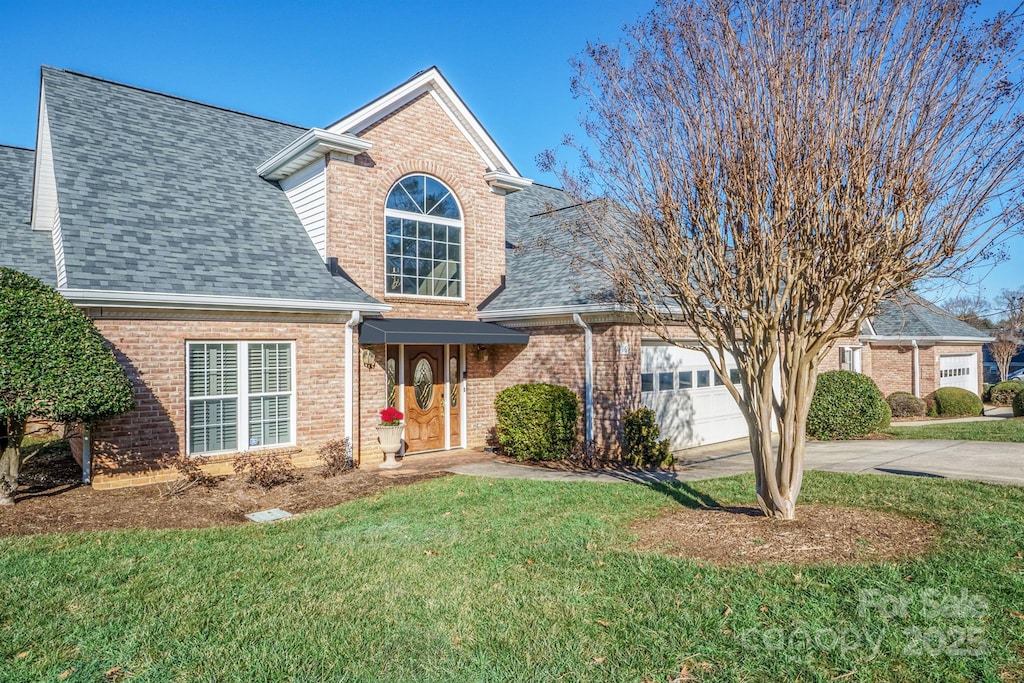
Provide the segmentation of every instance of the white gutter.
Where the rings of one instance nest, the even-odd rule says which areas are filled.
[[[633,312],[625,306],[614,304],[591,304],[589,305],[570,305],[491,311],[484,310],[477,313],[480,319],[486,321],[511,320],[525,318],[564,316],[574,316],[578,313]]]
[[[912,338],[901,336],[867,335],[860,335],[859,340],[864,341],[906,343],[917,341],[931,343],[952,343],[975,344],[984,344],[995,340],[991,337],[971,337],[949,336],[919,336]]]
[[[913,392],[915,397],[920,398],[920,371],[919,348],[916,338],[911,341],[913,349]]]
[[[312,128],[260,165],[256,171],[259,176],[269,180],[281,180],[330,152],[336,152],[351,156],[355,156],[370,149],[373,143],[347,133],[336,133],[317,128]]]
[[[345,324],[345,381],[344,434],[348,442],[347,461],[351,458],[353,443],[354,382],[355,363],[354,354],[354,328],[361,322],[361,314],[359,310],[354,310],[350,318]]]
[[[585,447],[589,449],[594,439],[593,400],[593,352],[592,329],[582,318],[578,313],[573,313],[573,321],[584,330],[585,350],[585,384],[584,391],[585,397],[584,401],[585,415]]]
[[[159,308],[205,310],[238,310],[284,312],[298,311],[320,313],[340,313],[357,309],[369,312],[388,312],[392,306],[383,304],[275,298],[166,293],[71,289],[61,289],[60,294],[70,301],[80,306],[112,306],[128,308]]]

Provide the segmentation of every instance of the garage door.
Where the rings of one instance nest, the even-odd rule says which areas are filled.
[[[727,388],[716,377],[703,353],[662,343],[644,345],[642,349],[641,386],[642,403],[654,411],[663,437],[669,439],[673,450],[726,441],[747,436],[747,425]],[[738,382],[738,377],[733,369],[733,380]]]
[[[946,355],[940,356],[940,387],[958,387],[977,393],[978,389],[977,370],[977,354],[961,354],[959,355]]]

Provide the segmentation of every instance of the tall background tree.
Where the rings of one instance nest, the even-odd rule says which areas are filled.
[[[78,421],[88,423],[128,411],[134,406],[130,382],[91,320],[54,290],[36,279],[14,270],[0,267],[0,504],[13,504],[22,465],[22,444],[28,422],[33,419],[67,422]]]
[[[943,305],[944,309],[962,321],[980,330],[991,330],[996,326],[985,314],[989,307],[988,301],[980,295],[969,295],[965,294],[947,300]]]
[[[594,252],[591,264],[604,270],[649,327],[671,341],[673,325],[685,325],[739,404],[749,428],[759,505],[766,515],[793,519],[802,480],[806,417],[821,362],[839,339],[855,332],[880,303],[925,278],[951,273],[975,256],[997,231],[1011,229],[1008,217],[1020,201],[1022,156],[1021,67],[1017,42],[1021,28],[1020,11],[974,24],[969,3],[929,0],[843,0],[835,3],[792,0],[663,0],[617,44],[591,43],[575,64],[573,91],[586,104],[584,143],[569,142],[580,162],[556,167],[554,153],[542,154],[542,162],[559,172],[565,189],[585,203],[589,219],[574,227]],[[736,359],[742,381],[736,387],[726,380],[727,353]],[[779,446],[772,448],[772,433],[777,425]]]

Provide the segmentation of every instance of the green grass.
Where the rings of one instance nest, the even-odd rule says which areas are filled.
[[[1012,442],[1024,442],[1024,418],[1010,418],[978,422],[964,422],[902,427],[895,424],[884,432],[898,439],[931,439]]]
[[[927,681],[999,681],[1001,675],[1020,677],[1024,620],[1010,613],[1024,609],[1024,489],[971,483],[808,472],[801,502],[861,506],[901,512],[935,522],[943,529],[938,549],[924,558],[865,566],[724,568],[630,549],[629,522],[711,497],[722,503],[750,503],[753,483],[749,475],[677,487],[447,478],[400,489],[274,525],[188,531],[138,531],[0,539],[0,681],[101,681],[114,666],[129,681],[664,681],[686,665],[703,681],[831,681]],[[952,653],[943,645],[966,634],[983,648],[974,656]],[[866,609],[859,609],[863,590],[872,592]]]

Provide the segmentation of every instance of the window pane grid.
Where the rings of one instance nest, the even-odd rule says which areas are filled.
[[[385,249],[386,290],[390,294],[454,298],[462,298],[462,215],[450,190],[437,180],[424,175],[414,175],[403,179],[393,187],[387,199],[385,222],[386,228]]]

